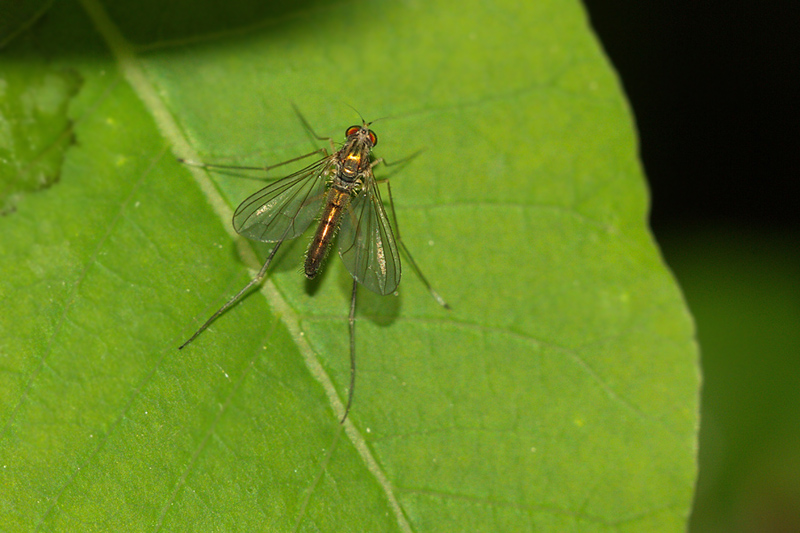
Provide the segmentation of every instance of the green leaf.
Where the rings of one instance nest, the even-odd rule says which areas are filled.
[[[614,530],[683,530],[687,521],[695,473],[698,373],[693,327],[684,303],[646,227],[647,198],[631,118],[617,82],[577,3],[320,2],[212,8],[201,2],[84,2],[56,2],[45,18],[3,51],[3,80],[45,79],[54,73],[76,72],[79,89],[59,92],[62,130],[70,132],[54,185],[38,190],[16,189],[15,211],[1,218],[3,273],[0,289],[0,529],[95,530],[436,531]],[[305,237],[284,245],[263,288],[226,313],[184,351],[176,347],[251,277],[270,248],[235,237],[228,217],[237,204],[262,183],[180,165],[174,157],[220,163],[264,166],[318,148],[291,109],[294,102],[319,134],[341,140],[346,127],[361,121],[349,104],[371,121],[381,141],[374,153],[390,162],[424,151],[402,167],[375,167],[379,178],[391,176],[402,236],[430,281],[452,306],[451,312],[436,305],[407,263],[398,296],[359,292],[357,333],[358,377],[354,406],[341,436],[338,423],[349,380],[347,313],[352,280],[333,253],[319,281],[307,282],[300,273]],[[22,136],[8,105],[19,86],[3,92],[2,131]],[[3,187],[17,177],[3,166]]]

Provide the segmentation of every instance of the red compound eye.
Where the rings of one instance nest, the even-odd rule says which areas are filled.
[[[353,136],[366,129],[366,125],[362,126],[352,126],[347,129],[345,134],[347,138]],[[371,142],[374,148],[377,143],[377,135],[371,130],[366,130]]]

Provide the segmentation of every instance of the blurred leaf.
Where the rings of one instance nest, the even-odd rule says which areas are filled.
[[[796,422],[800,417],[800,372],[796,363],[800,349],[800,284],[800,253],[797,247],[798,233],[789,229],[781,233],[760,231],[728,225],[664,234],[663,244],[666,256],[681,281],[697,322],[703,353],[702,429],[700,433],[700,471],[690,530],[699,532],[718,531],[794,531],[800,529],[800,429]]]
[[[0,372],[0,508],[4,529],[104,530],[195,529],[290,531],[301,515],[300,531],[372,531],[665,530],[684,529],[694,482],[698,376],[692,326],[684,304],[645,227],[647,201],[627,105],[578,5],[409,2],[282,4],[268,8],[226,3],[230,18],[203,5],[83,1],[86,13],[66,2],[55,5],[32,39],[9,48],[5,65],[18,69],[33,42],[48,61],[45,72],[74,69],[84,82],[67,107],[77,144],[68,148],[57,186],[21,197],[16,212],[3,219]],[[407,264],[398,297],[359,292],[358,387],[347,431],[327,464],[348,382],[347,321],[351,278],[334,256],[319,281],[307,283],[299,272],[305,238],[284,246],[261,294],[252,294],[182,352],[175,349],[259,267],[250,244],[231,237],[228,215],[236,204],[262,184],[224,174],[206,175],[175,163],[173,154],[226,164],[262,165],[287,159],[315,148],[291,108],[294,101],[319,134],[341,139],[346,126],[360,122],[349,103],[374,124],[381,141],[375,153],[391,162],[425,150],[403,168],[379,167],[379,177],[391,176],[403,239],[453,311],[438,308]]]

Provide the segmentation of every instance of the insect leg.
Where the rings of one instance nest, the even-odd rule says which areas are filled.
[[[269,266],[283,241],[279,241],[272,250],[258,274],[242,289],[219,309],[186,341],[178,349],[182,349],[190,343],[202,333],[206,329],[221,315],[236,303],[254,286],[259,285],[265,276]]]
[[[354,394],[356,370],[356,356],[355,331],[356,323],[355,318],[357,291],[358,283],[354,278],[352,293],[349,320],[350,354],[350,384],[347,402],[344,415],[339,423],[344,423],[351,407]]]
[[[308,133],[313,137],[318,140],[325,140],[329,141],[332,152],[335,152],[335,145],[333,139],[330,137],[321,136],[315,133],[313,129],[309,123],[302,114],[297,106],[292,102],[292,106],[299,119],[300,119]]]
[[[395,229],[396,236],[396,240],[400,245],[407,257],[415,272],[436,302],[449,311],[450,307],[446,302],[435,290],[424,275],[405,244],[402,240],[397,219],[391,188],[390,181],[388,179],[378,182],[386,182]]]
[[[323,148],[322,148],[300,156],[272,165],[261,167],[244,166],[201,163],[179,158],[178,161],[186,165],[206,169],[222,169],[245,170],[257,170],[268,171],[281,166],[304,159],[313,155],[321,153],[327,155],[327,151]]]

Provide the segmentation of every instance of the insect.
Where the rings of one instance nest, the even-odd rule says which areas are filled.
[[[324,148],[278,164],[266,167],[246,167],[195,163],[181,160],[190,165],[213,169],[268,170],[318,154],[323,155],[320,159],[297,171],[268,185],[243,201],[233,214],[233,226],[238,233],[252,240],[276,243],[256,276],[207,320],[179,349],[183,349],[221,315],[263,280],[276,253],[283,242],[303,234],[314,220],[318,220],[316,231],[307,251],[304,268],[305,275],[311,280],[318,274],[336,236],[339,254],[353,279],[349,318],[350,348],[350,380],[347,403],[341,422],[346,419],[353,401],[356,370],[355,345],[355,316],[358,283],[379,294],[386,295],[396,291],[402,276],[398,242],[413,268],[434,299],[447,310],[448,305],[430,285],[401,239],[398,229],[396,239],[384,207],[373,169],[379,164],[389,165],[381,158],[373,159],[372,150],[378,143],[377,136],[366,121],[347,128],[343,145],[337,151],[332,139],[317,136],[300,114],[305,127],[318,139],[330,141],[331,154]],[[385,179],[387,188],[395,229],[397,221],[389,180]]]

